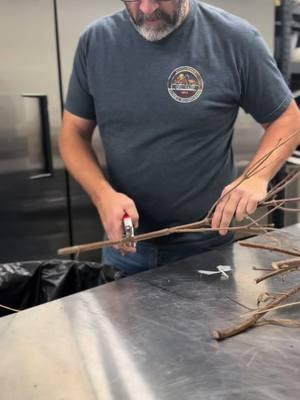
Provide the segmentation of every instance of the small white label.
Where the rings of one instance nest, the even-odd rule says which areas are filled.
[[[219,265],[218,267],[217,265],[217,269],[216,271],[202,270],[198,270],[197,269],[198,273],[209,276],[212,275],[221,274],[224,279],[229,279],[229,275],[225,272],[229,272],[233,270],[232,269],[230,266]]]

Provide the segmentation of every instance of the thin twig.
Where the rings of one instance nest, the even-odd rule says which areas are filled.
[[[257,310],[253,312],[245,314],[244,316],[247,317],[259,314],[265,314],[267,312],[275,311],[281,309],[288,308],[296,305],[300,305],[300,301],[296,302],[295,302],[282,305],[274,307],[271,307],[266,310]]]
[[[291,260],[287,263],[283,264],[278,268],[269,273],[268,273],[261,277],[255,280],[256,284],[258,284],[265,280],[283,273],[288,272],[297,271],[300,267],[300,258],[292,260]]]
[[[268,230],[257,222],[249,215],[247,215],[247,219],[248,219],[253,223],[254,223],[256,227],[264,233],[268,233],[269,229]]]
[[[297,198],[291,198],[276,200],[275,199],[270,201],[268,201],[261,203],[261,206],[275,206],[280,202],[288,203],[295,202],[300,202],[300,197],[295,197]]]
[[[0,304],[0,308],[1,308],[11,311],[15,312],[19,312],[22,310],[18,310],[4,305]]]
[[[297,179],[300,175],[300,168],[298,169],[297,169],[290,174],[275,186],[277,187],[273,188],[270,190],[265,198],[265,201],[273,197],[278,193],[280,192],[287,186]]]
[[[261,228],[260,228],[253,226],[253,223],[246,225],[242,225],[235,227],[229,227],[225,229],[232,232],[238,231],[251,230],[249,231],[261,232]],[[201,228],[197,229],[179,229],[174,232],[175,233],[195,233],[208,232],[219,231],[219,228]],[[265,226],[264,229],[268,230],[269,231],[276,231],[279,229]]]
[[[265,280],[270,278],[284,273],[287,272],[297,271],[300,267],[300,264],[298,267],[292,266],[288,266],[285,268],[283,268],[280,270],[275,271],[271,272],[270,273],[265,275],[260,278],[258,278],[255,280],[256,284],[258,284]]]
[[[300,266],[300,258],[299,257],[295,258],[289,259],[277,261],[276,262],[272,262],[272,268],[275,270],[279,270],[283,268],[288,265],[295,265],[299,264]]]
[[[300,208],[291,208],[283,207],[279,207],[279,209],[284,211],[287,212],[294,213],[298,213],[300,212]]]
[[[273,269],[271,268],[266,268],[253,266],[252,269],[256,271],[273,271]]]
[[[281,326],[285,327],[296,328],[300,327],[300,321],[288,319],[263,319],[263,320],[256,323],[256,326],[273,325]]]
[[[232,298],[228,296],[225,296],[227,299],[240,306],[243,308],[247,309],[249,311],[254,311],[254,309],[246,306]]]

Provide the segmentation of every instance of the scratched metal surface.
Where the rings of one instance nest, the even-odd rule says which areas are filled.
[[[212,252],[68,297],[0,320],[0,380],[1,400],[99,400],[188,400],[192,399],[215,400],[287,400],[299,399],[300,382],[300,330],[275,326],[259,327],[223,342],[216,342],[211,337],[211,331],[215,328],[227,327],[233,322],[238,322],[245,310],[230,299],[236,300],[250,307],[254,307],[257,295],[264,291],[280,292],[300,282],[300,272],[292,273],[284,281],[278,277],[256,286],[253,280],[261,273],[252,270],[252,265],[269,266],[271,261],[286,258],[273,253],[243,248],[236,244],[231,248]],[[277,239],[263,238],[254,241],[271,241],[274,245],[288,244],[292,247],[300,247],[300,224],[287,229],[290,233],[279,232]],[[222,280],[218,277],[200,278],[196,269],[214,268],[220,264],[232,265],[233,272],[229,280]],[[281,318],[299,318],[299,306],[280,312]]]

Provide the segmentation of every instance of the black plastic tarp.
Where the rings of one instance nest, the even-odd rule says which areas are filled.
[[[31,261],[0,264],[0,304],[18,310],[22,310],[88,289],[122,278],[125,274],[112,266],[89,262],[62,260],[53,259],[55,260]],[[10,314],[12,312],[0,307],[0,317]]]

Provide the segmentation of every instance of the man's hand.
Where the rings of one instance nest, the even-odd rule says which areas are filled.
[[[299,133],[300,125],[300,113],[296,102],[292,101],[286,110],[273,122],[263,124],[265,131],[257,151],[254,157],[247,168],[247,171],[269,153],[267,159],[260,171],[258,175],[254,175],[249,179],[242,181],[242,176],[224,188],[221,197],[225,195],[216,207],[212,221],[212,227],[219,230],[221,235],[225,235],[228,231],[232,218],[235,216],[238,221],[242,221],[246,215],[254,213],[257,207],[258,202],[264,199],[267,194],[268,183],[284,163],[292,152],[299,144],[300,137]],[[275,145],[286,140],[286,144],[273,152]],[[239,186],[236,185],[241,182]]]
[[[102,191],[100,200],[96,204],[102,223],[109,240],[117,241],[122,239],[124,235],[123,226],[123,217],[126,212],[132,220],[134,227],[138,228],[139,216],[134,201],[125,195],[116,191],[109,186]],[[137,249],[133,246],[128,245],[124,246],[114,246],[124,254],[128,253],[135,253]]]
[[[264,178],[252,176],[254,177],[243,181],[241,177],[237,179],[227,186],[224,189],[221,195],[222,199],[218,204],[215,210],[212,220],[212,228],[216,229],[221,228],[218,232],[222,235],[226,235],[228,231],[227,229],[230,225],[231,222],[234,216],[237,221],[242,221],[246,216],[254,213],[257,208],[258,202],[263,200],[267,194],[268,181]],[[238,182],[242,182],[241,185],[237,186]],[[237,188],[233,189],[236,185]]]

